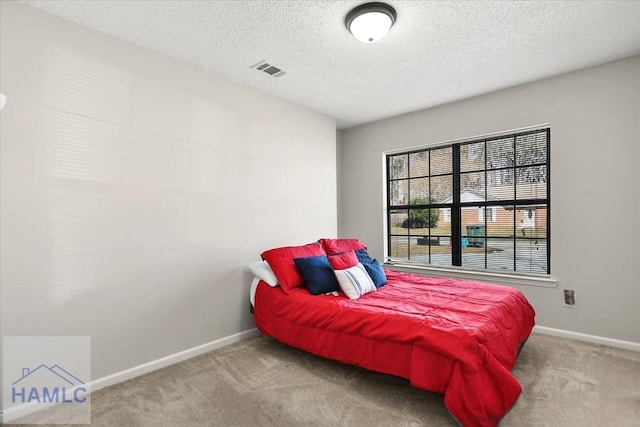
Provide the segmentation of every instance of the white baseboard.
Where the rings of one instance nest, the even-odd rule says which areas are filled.
[[[155,360],[149,362],[90,382],[89,385],[92,392],[108,386],[116,384],[148,373],[180,362],[198,355],[241,341],[259,334],[257,328],[253,328],[220,339]]]
[[[640,343],[609,338],[565,330],[535,325],[533,331],[534,333],[576,340],[627,350],[636,352],[640,352]]]
[[[182,351],[159,359],[154,360],[114,374],[91,381],[83,385],[89,392],[93,392],[105,387],[126,381],[199,355],[238,342],[260,334],[256,327],[217,340]],[[8,408],[0,413],[0,425],[10,420],[14,420],[18,418],[45,409],[40,405],[36,405],[27,403]]]

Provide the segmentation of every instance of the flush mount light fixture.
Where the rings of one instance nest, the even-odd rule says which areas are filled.
[[[0,112],[3,109],[6,103],[6,96],[4,94],[0,93]]]
[[[360,5],[351,10],[347,15],[345,19],[345,24],[348,30],[361,42],[370,43],[376,42],[384,37],[395,22],[397,15],[395,9],[388,4],[377,2],[373,2]]]

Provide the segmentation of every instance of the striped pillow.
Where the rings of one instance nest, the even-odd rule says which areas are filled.
[[[376,291],[377,289],[361,262],[356,265],[347,269],[334,271],[340,287],[349,299],[357,299],[367,293]]]

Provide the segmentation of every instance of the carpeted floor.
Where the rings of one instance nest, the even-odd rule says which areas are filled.
[[[116,426],[175,426],[180,425],[249,426],[457,426],[455,422],[445,409],[442,396],[413,388],[405,380],[326,360],[283,345],[267,337],[258,336],[111,387],[96,391],[92,397],[92,424]],[[524,348],[513,371],[525,390],[515,407],[502,421],[501,426],[640,426],[640,353],[626,351],[563,339],[533,334]],[[41,413],[32,415],[32,421],[43,421]]]

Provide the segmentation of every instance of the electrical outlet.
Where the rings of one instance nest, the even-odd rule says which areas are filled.
[[[574,308],[575,306],[575,294],[574,290],[569,290],[565,289],[564,292],[564,306]]]

